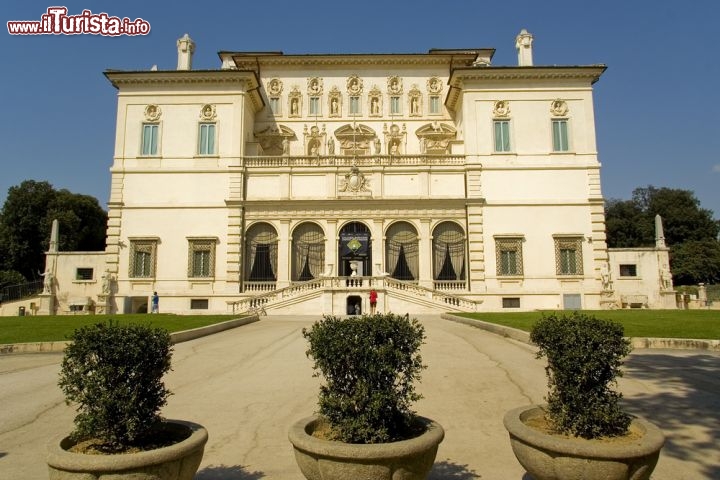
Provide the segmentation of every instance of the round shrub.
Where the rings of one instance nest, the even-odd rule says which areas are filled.
[[[622,395],[611,388],[616,382],[616,377],[621,376],[622,359],[631,351],[630,342],[624,338],[622,325],[576,312],[568,316],[552,314],[541,318],[532,328],[530,338],[539,347],[538,358],[546,355],[548,363],[546,367],[549,391],[547,398],[548,405],[547,416],[557,431],[585,438],[622,435],[626,433],[631,419],[618,405]]]
[[[76,403],[78,413],[74,419],[75,429],[71,437],[78,441],[97,439],[103,443],[103,448],[110,450],[121,450],[138,443],[161,422],[159,411],[165,404],[170,393],[165,387],[161,377],[171,368],[171,342],[169,333],[165,330],[144,325],[121,325],[111,320],[106,322],[80,328],[72,334],[70,344],[66,347],[62,363],[59,383],[68,403]]]
[[[410,320],[408,316],[388,314],[341,319],[328,315],[308,329],[303,329],[303,335],[309,342],[308,356],[314,360],[313,368],[321,373],[315,375],[324,377],[325,384],[321,386],[319,397],[319,413],[330,421],[332,439],[350,443],[380,443],[398,440],[412,436],[415,414],[411,409],[411,404],[422,397],[414,389],[414,381],[419,379],[423,365],[419,350],[425,338],[423,326],[415,319]]]

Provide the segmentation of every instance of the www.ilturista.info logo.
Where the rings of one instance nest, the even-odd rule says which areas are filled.
[[[88,34],[109,36],[132,35],[147,35],[151,28],[149,23],[141,18],[133,19],[110,16],[106,13],[93,14],[90,10],[84,9],[80,15],[68,15],[67,7],[47,7],[47,13],[43,14],[40,21],[7,21],[8,33],[14,35],[65,35]]]

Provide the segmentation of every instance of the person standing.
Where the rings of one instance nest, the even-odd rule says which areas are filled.
[[[378,295],[375,289],[371,289],[371,290],[369,294],[369,298],[371,310],[371,314],[375,314],[376,312],[377,300]]]
[[[151,299],[151,312],[149,313],[154,313],[159,314],[159,297],[156,291],[154,291],[152,296]]]

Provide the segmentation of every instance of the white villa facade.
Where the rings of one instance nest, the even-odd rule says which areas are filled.
[[[191,70],[194,45],[187,35],[178,41],[178,70],[169,71],[106,71],[107,78],[118,91],[117,126],[111,181],[106,252],[85,255],[94,272],[89,279],[67,278],[56,273],[41,309],[64,313],[77,283],[98,311],[127,313],[146,310],[150,294],[159,292],[161,313],[219,313],[247,311],[259,306],[288,313],[341,314],[369,311],[368,291],[378,291],[378,310],[398,312],[487,311],[577,308],[596,309],[620,306],[608,277],[614,270],[607,250],[594,117],[592,88],[606,66],[533,66],[531,35],[524,31],[516,38],[519,66],[492,66],[493,49],[432,50],[425,54],[286,55],[279,52],[220,52],[220,70]],[[82,256],[48,253],[48,272],[69,261],[79,269]],[[673,287],[654,282],[652,299]]]

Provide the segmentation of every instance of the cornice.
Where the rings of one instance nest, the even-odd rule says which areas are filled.
[[[166,87],[170,85],[185,85],[189,84],[202,85],[216,85],[221,84],[236,85],[249,94],[256,112],[264,107],[264,101],[258,91],[260,84],[256,73],[252,71],[232,70],[180,70],[158,71],[128,71],[106,70],[104,74],[115,88],[119,90],[128,86],[155,86]]]
[[[605,64],[583,66],[531,66],[527,67],[509,66],[501,66],[497,67],[489,66],[467,67],[454,68],[451,72],[448,82],[450,89],[445,104],[449,110],[455,111],[459,99],[463,90],[468,82],[477,81],[498,81],[511,82],[519,80],[575,80],[586,81],[591,85],[598,81],[603,72],[607,69]]]
[[[248,90],[259,87],[259,83],[256,75],[253,71],[230,70],[180,70],[158,71],[129,71],[107,70],[103,73],[116,88],[123,86],[137,84],[145,84],[149,85],[156,84],[161,85],[171,83],[175,84],[190,83],[246,83]]]
[[[570,79],[586,80],[592,83],[596,82],[607,68],[605,65],[578,66],[510,67],[475,67],[467,68],[463,67],[453,69],[449,82],[451,86],[455,86],[460,82],[472,80],[536,80],[547,79],[551,80]]]
[[[230,55],[235,63],[237,68],[243,70],[279,66],[285,67],[292,66],[314,67],[321,66],[394,66],[402,65],[421,66],[437,66],[458,68],[467,67],[473,64],[479,54],[492,56],[493,49],[470,50],[454,51],[450,53],[408,54],[324,54],[286,55],[278,53],[270,54],[258,54],[238,52],[220,52],[221,57]]]

